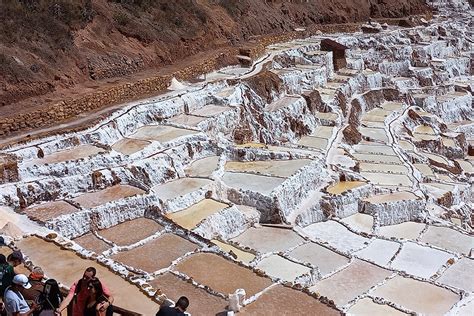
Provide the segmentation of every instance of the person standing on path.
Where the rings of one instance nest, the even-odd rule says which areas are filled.
[[[5,308],[7,316],[30,316],[36,311],[37,305],[33,302],[31,309],[28,305],[21,293],[21,289],[29,289],[32,285],[28,282],[28,278],[23,274],[18,274],[13,278],[12,285],[7,288],[5,292],[4,299]]]
[[[83,316],[89,294],[88,289],[88,285],[91,280],[95,279],[96,275],[96,269],[93,267],[88,267],[85,271],[82,278],[76,282],[72,285],[69,292],[67,296],[56,311],[56,313],[62,314],[60,313],[72,302],[72,316]],[[109,304],[113,303],[114,299],[109,290],[101,283],[104,294],[107,298]]]

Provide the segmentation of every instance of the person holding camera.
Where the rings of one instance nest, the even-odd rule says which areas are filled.
[[[107,316],[112,315],[113,312],[111,308],[111,305],[107,297],[104,293],[101,282],[96,278],[89,280],[87,290],[88,288],[89,295],[86,302],[86,306],[84,312],[84,316]]]
[[[82,278],[73,284],[71,287],[68,295],[61,304],[56,310],[56,314],[60,314],[72,302],[72,316],[84,316],[84,309],[85,309],[87,300],[90,294],[88,288],[89,283],[92,279],[96,279],[96,269],[93,267],[88,267],[84,272]],[[109,306],[113,303],[114,299],[110,292],[102,282],[101,285],[104,296],[107,298]]]
[[[38,296],[37,301],[37,305],[39,306],[33,315],[36,316],[52,316],[56,315],[56,309],[61,305],[62,297],[60,291],[59,286],[56,280],[52,279],[48,279],[45,283],[42,293]]]

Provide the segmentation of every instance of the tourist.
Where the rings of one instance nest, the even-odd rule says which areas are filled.
[[[7,316],[30,316],[36,311],[37,305],[33,302],[31,309],[28,305],[21,292],[22,289],[27,289],[31,287],[27,277],[23,274],[18,274],[14,276],[12,281],[12,285],[7,288],[5,292],[4,299],[5,308]]]
[[[31,285],[31,288],[22,290],[22,294],[23,296],[27,302],[30,301],[37,302],[37,300],[40,295],[43,291],[44,287],[44,285],[42,281],[44,277],[44,274],[43,270],[39,267],[34,267],[28,278]]]
[[[85,271],[82,278],[73,284],[70,289],[68,295],[57,310],[58,313],[60,313],[72,302],[72,316],[83,316],[86,303],[87,299],[89,295],[87,287],[90,280],[94,279],[96,275],[96,269],[93,267],[88,267]],[[101,284],[104,294],[108,299],[111,305],[113,303],[114,299],[109,290],[102,284]]]
[[[12,284],[12,281],[15,274],[13,268],[7,261],[6,257],[2,254],[0,254],[0,294],[2,298],[6,289],[6,288]]]
[[[37,316],[54,316],[57,308],[59,308],[62,298],[60,291],[59,286],[56,280],[52,279],[48,279],[45,283],[42,293],[39,295],[37,303],[38,303],[39,307],[37,311],[34,315]]]
[[[156,313],[156,316],[184,316],[185,312],[189,305],[189,301],[187,297],[183,296],[179,298],[174,307],[167,306],[163,306],[159,308],[161,309]]]
[[[12,266],[15,274],[20,274],[20,272],[19,270],[18,272],[16,267],[20,266],[23,262],[23,258],[24,259],[22,254],[21,251],[17,250],[15,250],[9,255],[8,255],[7,259],[8,263]]]
[[[86,306],[84,312],[84,316],[108,316],[113,314],[110,303],[108,299],[104,293],[102,285],[100,281],[96,277],[95,279],[90,280],[87,288],[89,293],[86,303]]]

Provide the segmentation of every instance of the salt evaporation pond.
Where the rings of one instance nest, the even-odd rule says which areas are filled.
[[[472,148],[472,81],[467,80],[470,74],[469,10],[464,0],[455,1],[460,10],[455,12],[449,2],[434,1],[437,13],[424,27],[402,28],[394,25],[378,33],[334,33],[330,38],[345,46],[346,68],[334,70],[333,52],[321,51],[321,36],[272,45],[252,68],[230,67],[199,78],[203,80],[184,84],[174,79],[169,90],[160,96],[132,103],[87,130],[10,145],[0,152],[0,203],[9,209],[3,212],[1,234],[18,239],[17,245],[50,275],[71,284],[87,265],[97,266],[106,283],[115,290],[117,305],[148,315],[159,309],[148,297],[161,301],[187,295],[191,300],[190,312],[195,315],[214,315],[225,312],[229,303],[228,295],[243,287],[247,294],[241,314],[398,315],[411,312],[430,315],[471,313],[473,288],[471,204]],[[28,234],[50,234],[53,229],[59,236],[55,239],[71,251]],[[18,157],[18,178],[8,165],[12,153]],[[268,85],[259,76],[266,73],[280,84]]]

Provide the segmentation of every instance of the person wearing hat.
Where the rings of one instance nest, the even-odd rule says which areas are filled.
[[[42,269],[40,267],[36,266],[32,269],[32,270],[28,278],[31,285],[30,289],[26,289],[22,290],[22,294],[24,298],[27,302],[32,301],[37,302],[37,300],[40,295],[43,291],[44,289],[44,285],[42,281],[44,277],[44,273]]]
[[[18,274],[13,277],[12,285],[5,290],[4,300],[5,308],[7,316],[29,316],[33,314],[37,307],[35,303],[33,303],[31,309],[28,305],[21,292],[22,289],[29,289],[31,286],[26,275],[22,274]]]

